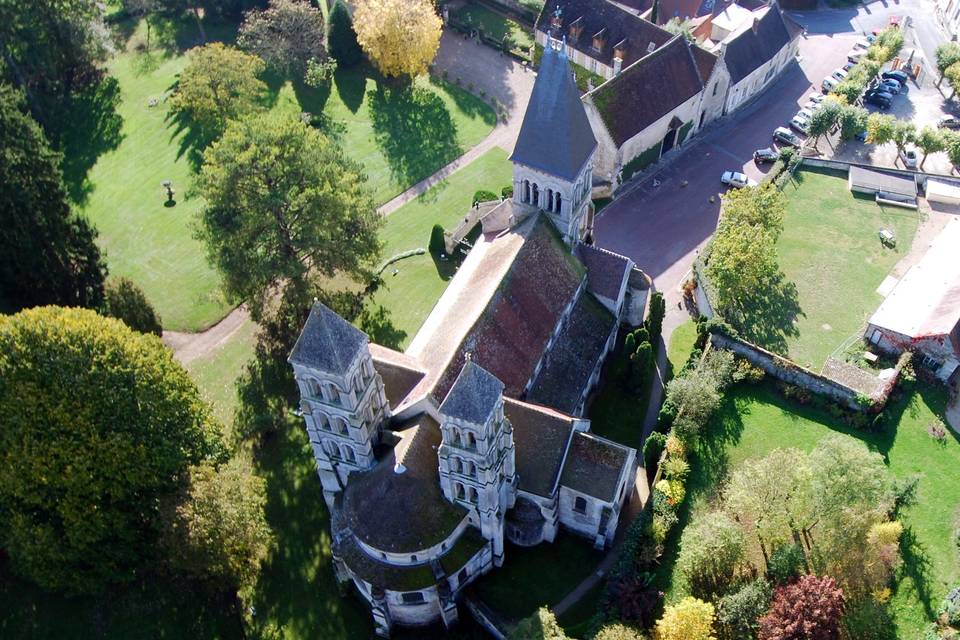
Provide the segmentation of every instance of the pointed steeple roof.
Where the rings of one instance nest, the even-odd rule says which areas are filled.
[[[527,107],[511,161],[572,181],[576,179],[580,171],[596,147],[597,143],[585,111],[565,53],[556,50],[549,44],[544,50],[533,91]]]
[[[466,361],[456,381],[439,408],[440,415],[463,420],[476,424],[484,424],[496,408],[504,389],[503,383],[493,375],[475,363],[471,360]]]
[[[303,365],[333,375],[344,375],[359,351],[367,347],[368,340],[367,336],[322,303],[316,301],[288,359],[290,363]]]

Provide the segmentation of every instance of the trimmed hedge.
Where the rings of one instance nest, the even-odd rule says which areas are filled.
[[[634,175],[642,171],[659,159],[662,141],[660,141],[637,156],[624,165],[621,170],[621,183],[628,181]]]

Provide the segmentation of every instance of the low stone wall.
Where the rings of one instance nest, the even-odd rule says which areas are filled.
[[[915,180],[919,188],[925,192],[927,178],[943,179],[955,181],[957,176],[876,166],[875,165],[809,157],[804,157],[801,162],[801,167],[816,167],[832,169],[843,171],[848,171],[851,166],[859,167],[870,170],[883,172],[897,175]]]
[[[853,411],[864,412],[871,409],[877,412],[883,408],[899,376],[899,370],[881,386],[880,393],[870,397],[871,403],[862,402],[864,395],[853,388],[801,366],[788,359],[745,341],[714,332],[709,340],[713,346],[731,351],[780,381],[798,386],[818,395],[824,396]]]
[[[464,599],[463,602],[474,619],[496,640],[506,640],[506,625],[500,620],[496,614],[479,600],[471,596]]]

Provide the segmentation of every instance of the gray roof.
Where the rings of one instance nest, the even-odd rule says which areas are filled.
[[[607,502],[615,502],[618,482],[629,455],[630,449],[614,442],[581,432],[576,432],[573,437],[561,477],[561,485]]]
[[[723,58],[731,76],[731,83],[736,84],[762,65],[776,56],[797,34],[788,25],[778,6],[774,3],[754,24],[736,35],[726,46]]]
[[[360,351],[366,348],[369,339],[365,334],[320,302],[315,302],[288,359],[290,363],[301,365],[334,375],[343,375]]]
[[[852,186],[876,191],[902,195],[915,198],[917,194],[917,188],[916,181],[912,176],[908,177],[901,174],[890,173],[856,166],[850,166],[848,175]]]
[[[577,177],[597,145],[565,54],[547,46],[544,52],[532,94],[524,117],[511,161],[572,181]]]
[[[464,420],[476,424],[484,424],[496,408],[502,397],[504,386],[502,382],[490,373],[469,359],[462,368],[460,373],[439,409],[440,415]]]
[[[596,295],[604,297],[614,301],[618,301],[624,280],[628,278],[631,265],[629,259],[623,256],[601,248],[581,243],[577,245],[576,254],[587,269],[588,283],[588,290]]]
[[[563,415],[547,408],[507,398],[504,404],[504,411],[513,428],[516,457],[516,467],[520,490],[546,497],[552,496],[563,462],[574,421],[572,417]]]

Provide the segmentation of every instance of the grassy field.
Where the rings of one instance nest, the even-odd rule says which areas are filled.
[[[459,20],[483,31],[486,36],[500,42],[506,37],[513,43],[513,48],[521,49],[527,52],[534,43],[533,33],[521,24],[503,16],[483,6],[470,4],[458,10],[456,15]]]
[[[231,424],[237,403],[237,395],[236,380],[252,357],[257,329],[257,325],[248,319],[232,336],[209,353],[188,363],[185,367],[200,390],[205,400],[212,406],[214,414],[224,424]]]
[[[508,545],[505,554],[505,565],[482,578],[475,585],[476,594],[489,606],[501,615],[515,622],[529,615],[541,606],[554,606],[593,571],[602,559],[603,554],[595,550],[587,540],[562,531],[551,545],[546,543],[530,548],[525,548]]]
[[[123,122],[117,147],[108,151],[77,151],[85,156],[100,154],[78,190],[79,210],[96,223],[111,272],[134,278],[157,307],[167,329],[197,331],[217,322],[230,308],[219,292],[219,275],[208,265],[203,246],[193,238],[193,223],[203,202],[189,192],[196,153],[189,145],[189,136],[169,120],[165,101],[186,61],[184,48],[195,43],[195,25],[188,21],[154,26],[150,53],[137,50],[146,37],[142,24],[131,36],[126,51],[112,59],[107,70],[119,83],[120,99],[116,109]],[[388,89],[369,66],[337,71],[330,87],[320,90],[306,89],[281,80],[267,78],[270,90],[266,105],[298,115],[305,111],[314,114],[319,127],[341,143],[352,157],[364,164],[377,202],[386,201],[455,158],[484,138],[495,124],[494,113],[483,102],[458,88],[421,77],[409,91]],[[231,40],[231,25],[207,25],[209,37]],[[175,206],[165,206],[163,180],[171,180],[176,191]]]
[[[671,336],[667,350],[667,354],[669,366],[669,377],[673,377],[674,374],[680,370],[687,361],[694,346],[697,336],[696,324],[692,320],[688,320],[675,329]]]
[[[788,200],[784,231],[777,245],[780,264],[788,282],[795,286],[795,292],[790,291],[760,312],[756,312],[745,322],[748,336],[775,351],[784,352],[797,363],[819,370],[831,354],[847,339],[862,332],[866,321],[883,299],[876,290],[900,258],[908,252],[918,224],[918,213],[906,209],[879,206],[870,198],[852,195],[848,190],[846,178],[835,173],[804,170],[798,172],[783,190]],[[887,248],[880,243],[877,232],[882,228],[892,229],[897,235],[897,248]]]
[[[960,467],[960,440],[951,434],[942,445],[927,434],[928,426],[943,415],[947,394],[940,388],[932,389],[918,385],[918,391],[893,403],[888,409],[896,420],[881,432],[863,432],[844,426],[823,410],[791,404],[765,386],[732,388],[707,432],[707,439],[693,454],[687,501],[681,511],[681,525],[672,533],[657,582],[668,595],[668,601],[676,601],[686,593],[679,575],[673,572],[682,525],[704,512],[713,500],[726,474],[747,459],[761,457],[777,447],[794,447],[808,451],[831,432],[840,432],[863,441],[884,456],[893,474],[897,479],[920,473],[917,504],[905,510],[901,518],[912,544],[903,546],[904,565],[898,573],[890,606],[899,639],[914,640],[933,616],[948,588],[960,582],[960,562],[951,536],[960,500],[960,485],[955,481]]]

